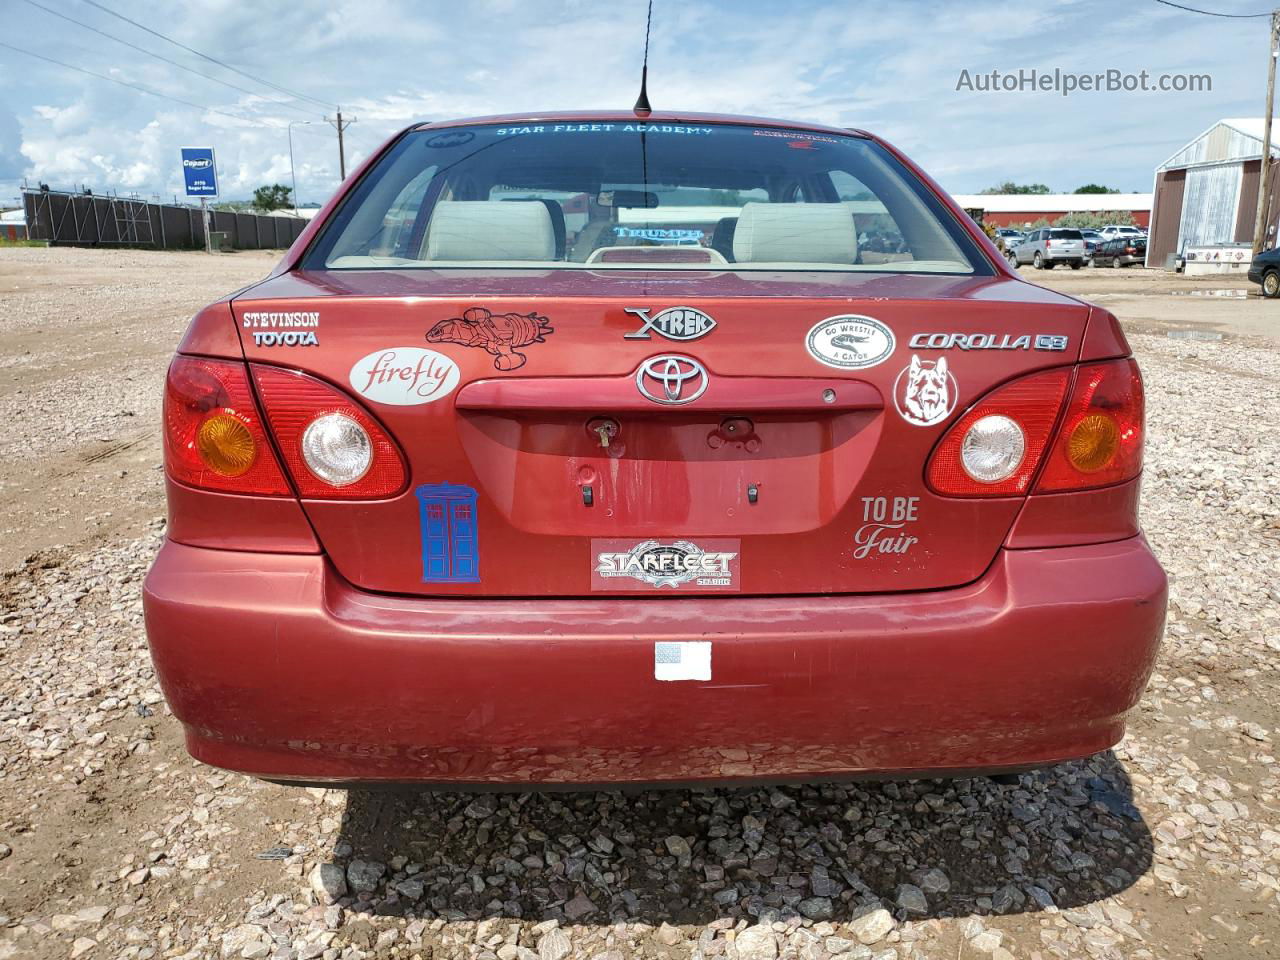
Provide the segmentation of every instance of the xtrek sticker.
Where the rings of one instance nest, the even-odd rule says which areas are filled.
[[[656,539],[637,542],[631,540],[593,539],[590,544],[593,564],[591,584],[593,590],[629,591],[695,590],[736,591],[740,589],[738,566],[741,541],[734,539],[677,540],[665,543]]]
[[[955,377],[950,373],[946,357],[933,361],[922,361],[914,354],[907,367],[903,369],[895,380],[893,392],[895,405],[899,413],[907,423],[917,426],[930,426],[944,421],[955,408],[958,397],[958,386]]]
[[[811,328],[806,336],[805,345],[809,354],[820,363],[837,369],[858,370],[873,367],[887,359],[894,351],[896,344],[894,335],[888,327],[873,318],[857,315],[842,315],[825,319]]]
[[[527,314],[509,313],[495,314],[483,307],[473,307],[464,311],[462,316],[439,321],[426,333],[426,341],[433,343],[454,343],[466,347],[482,349],[494,357],[494,367],[502,372],[521,368],[527,361],[527,356],[516,349],[543,342],[554,330],[547,317],[531,312]]]
[[[480,582],[476,492],[471,486],[445,483],[421,485],[414,491],[419,502],[423,570],[422,581],[426,583],[476,583]]]
[[[460,377],[458,367],[452,359],[435,351],[414,347],[388,347],[365,356],[354,364],[349,374],[350,385],[359,395],[373,402],[401,406],[431,403],[446,396],[457,387]]]
[[[653,316],[649,316],[649,308],[624,307],[624,311],[635,316],[641,321],[641,326],[635,330],[624,335],[624,339],[650,340],[652,331],[667,339],[678,341],[688,341],[697,339],[709,333],[716,325],[716,321],[706,313],[695,308],[683,306],[674,306],[662,310]]]

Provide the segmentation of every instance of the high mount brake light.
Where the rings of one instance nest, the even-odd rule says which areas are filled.
[[[1036,484],[1036,492],[1058,492],[1107,486],[1131,480],[1141,473],[1145,437],[1143,384],[1137,365],[1131,358],[1083,365],[1078,368],[1074,388],[1062,423],[1049,454],[1044,471]]]
[[[941,495],[968,497],[1015,496],[1027,493],[1060,412],[1070,373],[1070,368],[1056,368],[1023,377],[998,387],[973,406],[944,434],[931,456],[926,473],[929,486]],[[1021,431],[1021,451],[1017,449],[1018,439],[1006,420]]]
[[[233,493],[270,496],[292,495],[271,447],[249,385],[244,363],[180,356],[170,364],[164,393],[165,461],[169,477],[188,486]]]
[[[267,414],[267,419],[287,467],[301,496],[316,499],[376,499],[394,496],[406,487],[408,476],[403,457],[396,443],[376,420],[342,391],[306,374],[253,363],[252,373]]]

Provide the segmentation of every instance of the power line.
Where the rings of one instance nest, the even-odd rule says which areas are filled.
[[[1244,19],[1270,17],[1272,12],[1245,14],[1224,13],[1199,9],[1187,6],[1168,0],[1155,0],[1155,2],[1178,9],[1199,14],[1234,19]]]
[[[271,103],[301,112],[308,116],[313,115],[304,108],[288,101],[275,99],[194,69],[179,62],[169,59],[124,39],[113,35],[44,5],[33,0],[24,0],[29,4],[50,14],[77,25],[168,64],[243,93],[256,97]]]
[[[236,67],[201,52],[114,11],[95,0],[84,0],[89,4],[98,9],[201,58],[216,64],[252,80],[298,99],[310,101],[321,106],[338,108],[338,105],[299,93],[248,73]]]
[[[55,65],[69,69],[100,79],[109,81],[153,96],[257,126],[262,126],[278,129],[277,125],[232,114],[210,107],[188,101],[155,91],[143,86],[92,71],[5,43],[0,40],[0,46]]]

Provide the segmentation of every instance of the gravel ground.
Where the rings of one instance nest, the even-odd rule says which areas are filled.
[[[1169,340],[1159,324],[1195,325],[1192,306],[1146,274],[1099,277],[1034,277],[1067,289],[1106,288],[1129,328],[1147,380],[1150,433],[1143,511],[1147,533],[1172,577],[1168,633],[1155,677],[1117,749],[998,784],[986,779],[771,788],[546,794],[349,792],[276,787],[191,762],[150,671],[138,588],[163,533],[158,444],[143,422],[132,475],[104,478],[123,519],[104,528],[82,507],[55,535],[41,529],[40,451],[54,452],[74,485],[88,486],[99,463],[84,457],[119,427],[105,421],[79,437],[54,414],[25,420],[27,443],[0,475],[28,515],[9,522],[13,568],[0,579],[0,958],[492,958],[877,958],[1223,958],[1280,956],[1280,781],[1275,759],[1280,621],[1280,411],[1274,339],[1231,333],[1231,311],[1274,308],[1255,300],[1212,305],[1222,341]],[[24,298],[21,319],[0,318],[0,336],[22,328],[57,339],[77,320],[59,283],[109,268],[160,317],[154,349],[96,354],[98,375],[6,354],[13,381],[0,380],[0,412],[13,424],[24,390],[90,409],[102,380],[130,368],[138,380],[118,400],[141,419],[153,415],[165,361],[185,317],[205,300],[265,272],[267,258],[191,262],[190,256],[86,251],[0,250],[0,292]],[[121,328],[133,321],[137,300],[85,297]]]

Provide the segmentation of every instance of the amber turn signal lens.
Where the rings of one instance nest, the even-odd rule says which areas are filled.
[[[250,429],[242,420],[230,413],[222,412],[209,417],[201,423],[196,436],[196,446],[202,460],[215,472],[227,477],[235,477],[244,474],[253,464],[256,457],[256,446]]]
[[[1082,418],[1071,431],[1067,444],[1068,459],[1077,470],[1083,473],[1093,473],[1106,467],[1115,456],[1119,448],[1119,429],[1114,419],[1104,414],[1091,414]]]

